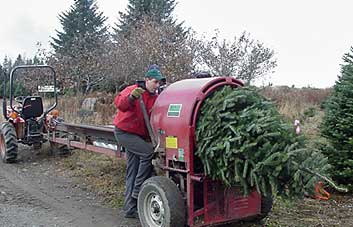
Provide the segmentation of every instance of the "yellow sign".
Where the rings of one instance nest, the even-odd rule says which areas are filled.
[[[168,136],[167,138],[166,136],[166,148],[170,148],[177,149],[178,147],[178,142],[177,137]]]

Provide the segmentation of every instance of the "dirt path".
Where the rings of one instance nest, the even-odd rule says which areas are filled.
[[[39,226],[48,227],[54,226],[63,227],[126,227],[140,227],[138,220],[124,219],[122,211],[104,207],[99,199],[92,193],[87,190],[84,186],[75,184],[72,179],[57,175],[55,168],[55,162],[59,159],[55,158],[36,154],[33,150],[21,146],[20,151],[19,162],[14,164],[6,164],[0,163],[0,226],[9,227],[41,227]]]

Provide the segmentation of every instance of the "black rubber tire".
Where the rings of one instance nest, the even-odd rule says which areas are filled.
[[[173,181],[166,177],[162,176],[155,176],[146,180],[143,184],[138,197],[138,210],[140,222],[143,227],[157,227],[161,226],[166,227],[184,227],[186,224],[186,212],[185,201],[181,194],[181,193],[177,186]],[[158,220],[153,220],[152,212],[154,214],[158,213],[158,210],[156,213],[149,209],[153,207],[152,204],[157,204],[163,206],[164,213],[162,221]],[[150,199],[162,202],[160,204],[155,201],[151,203]]]
[[[0,150],[1,148],[0,154],[1,158],[4,163],[11,163],[16,162],[17,158],[18,148],[18,144],[16,132],[14,126],[9,122],[5,122],[0,125],[0,141],[3,141],[3,146],[1,143],[0,146]]]

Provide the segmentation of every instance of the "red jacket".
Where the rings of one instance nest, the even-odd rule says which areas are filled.
[[[143,138],[148,139],[149,137],[148,131],[144,121],[143,114],[141,109],[140,104],[138,99],[134,100],[130,100],[129,96],[134,89],[137,88],[137,85],[132,85],[127,87],[116,96],[114,102],[118,110],[113,123],[116,127],[124,131],[142,136]],[[142,98],[145,104],[148,115],[150,116],[152,108],[158,95],[149,93],[150,92],[146,91],[142,93]]]

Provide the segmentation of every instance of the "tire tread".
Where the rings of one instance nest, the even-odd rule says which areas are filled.
[[[5,144],[5,149],[6,149],[4,158],[1,160],[5,163],[12,163],[16,161],[17,157],[18,149],[18,145],[17,138],[14,126],[9,122],[3,122],[0,126],[0,133],[3,133]]]

